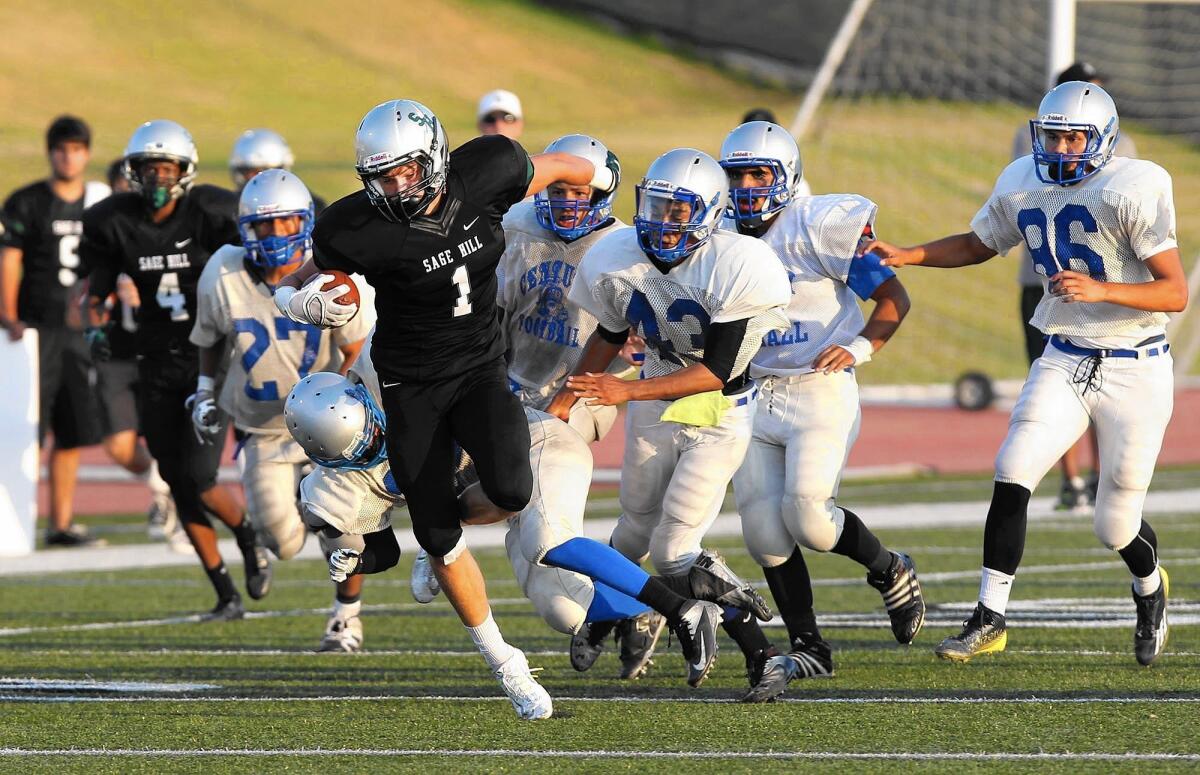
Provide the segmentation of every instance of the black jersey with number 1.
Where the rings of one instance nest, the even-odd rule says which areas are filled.
[[[473,139],[450,153],[446,192],[435,214],[398,222],[387,221],[360,191],[332,203],[318,219],[314,233],[314,256],[317,267],[363,274],[376,291],[377,327],[371,346],[375,365],[382,381],[427,382],[453,377],[502,356],[503,347],[496,309],[496,268],[505,246],[501,220],[510,207],[523,199],[532,175],[532,163],[522,146],[499,135]]]
[[[123,272],[133,278],[142,302],[136,315],[138,352],[143,355],[195,350],[188,340],[196,313],[196,287],[203,268],[211,255],[224,244],[241,244],[236,222],[237,196],[231,191],[208,185],[196,185],[178,203],[174,212],[163,223],[152,223],[144,200],[136,193],[118,194],[88,209],[84,215],[81,255],[85,269],[90,272],[90,294],[104,298],[115,290],[117,275]]]

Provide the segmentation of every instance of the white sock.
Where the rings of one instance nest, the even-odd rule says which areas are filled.
[[[979,596],[979,602],[989,609],[1004,616],[1015,576],[1004,573],[984,567],[982,572]]]
[[[476,646],[488,664],[490,669],[495,670],[513,656],[514,648],[505,641],[489,609],[487,619],[477,626],[466,628]]]
[[[169,495],[170,491],[168,486],[159,473],[157,462],[152,460],[150,467],[144,475],[146,483],[151,492],[156,495]]]
[[[335,599],[333,610],[333,617],[344,621],[359,615],[361,608],[361,600],[357,600],[351,603],[344,603]]]
[[[1161,584],[1161,575],[1157,564],[1151,574],[1143,578],[1134,577],[1133,584],[1134,592],[1140,597],[1145,597],[1154,593],[1158,590]]]
[[[1076,490],[1083,490],[1086,486],[1086,482],[1082,476],[1073,476],[1069,480],[1070,487]]]

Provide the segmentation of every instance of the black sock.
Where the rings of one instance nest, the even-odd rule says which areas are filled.
[[[687,601],[684,597],[678,594],[657,577],[651,576],[636,597],[638,601],[644,603],[673,621],[678,618],[679,612]]]
[[[678,575],[666,576],[655,575],[653,578],[661,582],[669,588],[674,593],[686,599],[691,597],[691,586],[688,574],[676,574]]]
[[[360,599],[361,593],[352,595],[344,594],[339,589],[336,593],[335,598],[338,603],[343,605],[357,603]]]
[[[851,558],[865,567],[874,575],[879,576],[887,572],[892,560],[892,554],[884,548],[876,536],[864,525],[859,517],[848,509],[842,508],[844,515],[842,534],[833,548],[833,552]]]
[[[808,569],[800,548],[796,547],[787,561],[778,566],[764,569],[764,573],[779,612],[785,623],[789,636],[789,641],[793,641],[802,633],[819,634],[813,606],[813,592]]]
[[[753,614],[739,609],[726,609],[727,615],[723,621],[722,626],[726,633],[737,643],[743,654],[749,656],[772,646]],[[733,612],[733,616],[728,616],[729,612]]]
[[[236,527],[231,528],[239,548],[243,554],[253,550],[257,541],[256,533],[250,520],[244,514],[241,523]]]
[[[216,592],[219,604],[225,603],[234,598],[239,597],[235,587],[223,562],[214,568],[205,571]]]
[[[1157,564],[1157,536],[1149,524],[1143,520],[1138,534],[1129,545],[1117,551],[1133,575],[1138,578],[1145,578],[1153,572]]]
[[[1015,483],[996,482],[984,529],[983,566],[1010,575],[1015,575],[1023,554],[1026,531],[1028,505],[1031,495],[1029,490]]]

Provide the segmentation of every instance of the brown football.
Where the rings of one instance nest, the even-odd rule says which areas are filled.
[[[330,290],[344,284],[350,287],[348,291],[334,301],[343,304],[352,304],[359,307],[360,301],[360,293],[353,279],[346,273],[339,270],[329,269],[327,270],[320,270],[320,274],[313,276],[327,275],[333,277],[321,287],[321,291]]]

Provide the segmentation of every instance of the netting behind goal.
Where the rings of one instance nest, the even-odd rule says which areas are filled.
[[[1026,123],[1045,90],[1049,16],[1047,0],[873,0],[800,142],[807,176],[816,192],[851,191],[879,202],[878,234],[905,245],[965,230],[1011,156],[1016,133],[1028,131]],[[1124,132],[1135,140],[1139,156],[1161,163],[1174,177],[1181,247],[1189,269],[1200,249],[1200,55],[1200,4],[1186,3],[1079,2],[1077,12],[1076,58],[1095,64],[1117,103]],[[1027,369],[1018,309],[1017,261],[1027,260],[1016,250],[979,267],[954,271],[908,269],[902,275],[914,302],[909,320],[879,362],[862,371],[867,382],[944,382],[975,369],[997,378],[1023,376]],[[1193,350],[1200,345],[1200,314],[1173,330],[1176,352],[1195,361]]]

